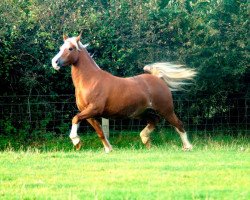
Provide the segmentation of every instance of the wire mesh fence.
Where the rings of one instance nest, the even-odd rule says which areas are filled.
[[[75,102],[75,95],[37,95],[35,96],[0,96],[0,110],[1,114],[0,121],[0,134],[4,135],[17,134],[39,134],[52,133],[58,135],[68,135],[70,129],[72,117],[78,112]],[[225,102],[218,103],[206,102],[206,97],[197,100],[193,98],[191,99],[186,96],[176,94],[174,97],[175,110],[180,119],[184,122],[185,128],[190,132],[206,132],[229,131],[237,133],[239,131],[248,134],[250,133],[249,110],[249,98],[234,98],[230,99]],[[146,126],[146,121],[142,120],[137,120],[125,119],[121,120],[117,119],[110,119],[109,123],[109,127],[112,137],[112,131],[121,131],[125,130],[136,131],[140,131]],[[89,132],[93,130],[91,126],[86,121],[82,121],[80,128],[80,132]],[[170,126],[167,121],[163,120],[159,123],[158,128],[165,128]]]

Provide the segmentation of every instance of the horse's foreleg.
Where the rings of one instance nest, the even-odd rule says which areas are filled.
[[[79,126],[79,122],[76,124],[72,124],[71,132],[70,133],[70,137],[72,141],[73,144],[78,151],[81,147],[80,137],[77,135],[77,131]]]
[[[148,123],[146,127],[140,132],[140,136],[143,143],[143,145],[144,143],[146,147],[149,148],[151,147],[150,134],[155,128],[155,124],[153,123]]]
[[[112,151],[112,147],[104,134],[100,124],[98,121],[92,118],[90,118],[86,120],[92,125],[92,126],[95,130],[98,136],[101,140],[104,146],[105,152],[108,153],[111,151]]]
[[[78,128],[81,120],[89,118],[93,116],[97,113],[97,109],[94,109],[93,105],[90,104],[86,109],[74,116],[74,118],[72,120],[72,126],[70,134],[70,139],[71,137],[72,142],[77,150],[79,150],[81,147],[81,143],[80,138],[77,133]]]

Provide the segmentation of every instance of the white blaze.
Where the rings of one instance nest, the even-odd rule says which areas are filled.
[[[52,65],[55,70],[59,70],[61,68],[57,65],[56,61],[57,63],[57,61],[61,56],[63,52],[64,51],[60,51],[52,60]]]
[[[60,69],[60,65],[59,67],[56,62],[57,62],[57,61],[62,55],[65,49],[65,48],[69,48],[70,47],[70,43],[69,42],[65,42],[61,47],[59,52],[52,60],[52,65],[55,70],[59,70]]]

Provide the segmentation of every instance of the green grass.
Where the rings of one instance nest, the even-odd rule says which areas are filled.
[[[147,151],[141,144],[138,135],[133,134],[121,135],[110,138],[115,150],[109,154],[104,153],[100,143],[95,135],[82,136],[85,145],[81,151],[77,152],[73,150],[68,138],[63,138],[32,142],[26,147],[22,144],[16,144],[14,140],[4,146],[3,141],[7,142],[7,138],[1,140],[0,165],[0,199],[113,199],[117,200],[122,199],[235,199],[250,199],[250,161],[249,138],[245,137],[217,136],[209,138],[193,136],[194,151],[190,152],[182,152],[179,139],[175,135],[165,136],[160,134],[153,138],[154,147]]]

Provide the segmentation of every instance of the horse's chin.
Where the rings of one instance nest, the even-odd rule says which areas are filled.
[[[53,59],[52,61],[52,67],[56,70],[58,71],[60,69],[60,65],[59,67],[56,62],[55,63]]]
[[[60,67],[58,66],[53,66],[54,69],[58,71],[60,70]]]
[[[57,65],[53,63],[52,64],[53,68],[58,71],[60,70],[60,67]]]

